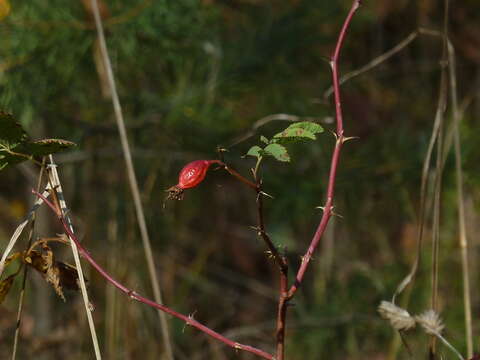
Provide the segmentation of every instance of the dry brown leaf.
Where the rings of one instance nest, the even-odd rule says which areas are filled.
[[[80,291],[80,290],[78,273],[76,267],[72,265],[58,261],[57,260],[56,265],[60,272],[59,271],[60,282],[63,288],[70,290]],[[85,279],[86,284],[88,285],[88,281],[89,280]]]
[[[0,304],[3,302],[11,287],[14,279],[17,274],[18,273],[16,273],[9,276],[0,282]]]
[[[31,266],[40,273],[45,280],[50,283],[59,297],[66,301],[63,291],[65,289],[78,291],[80,289],[78,283],[78,273],[75,267],[69,264],[60,261],[56,261],[52,249],[48,246],[46,242],[40,243],[41,245],[42,251],[34,250],[30,250],[24,258],[25,263]],[[86,278],[85,282],[89,282]]]
[[[45,242],[42,245],[42,252],[35,250],[31,250],[25,257],[25,262],[41,273],[41,274],[46,281],[53,286],[54,289],[58,296],[62,297],[62,300],[66,301],[62,288],[60,281],[60,271],[55,261],[53,252],[49,246]]]
[[[0,304],[3,302],[11,287],[13,283],[13,281],[15,277],[19,272],[21,267],[19,267],[19,269],[13,274],[12,274],[0,282]],[[22,252],[16,252],[9,256],[5,261],[5,268],[11,263],[18,258],[22,256]]]

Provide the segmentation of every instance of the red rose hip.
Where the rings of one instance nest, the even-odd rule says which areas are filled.
[[[185,189],[194,187],[200,183],[205,178],[206,174],[211,162],[207,160],[196,160],[186,165],[181,171],[179,175],[178,188]]]
[[[181,200],[183,197],[183,192],[185,189],[192,188],[196,186],[203,181],[209,168],[211,164],[215,163],[220,164],[224,164],[218,160],[196,160],[184,166],[184,167],[180,172],[179,177],[178,184],[166,190],[169,193],[168,198],[172,199]]]

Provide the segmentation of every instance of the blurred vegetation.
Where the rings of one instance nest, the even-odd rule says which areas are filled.
[[[276,198],[266,201],[267,229],[276,243],[286,247],[293,270],[297,267],[319,219],[322,204],[333,142],[333,106],[323,94],[331,84],[328,57],[351,1],[175,0],[104,0],[101,4],[109,50],[114,67],[166,303],[234,339],[271,351],[276,307],[277,274],[274,265],[265,258],[264,246],[249,227],[255,224],[255,200],[250,191],[224,173],[211,171],[202,186],[188,192],[184,201],[163,203],[167,188],[176,183],[179,169],[190,160],[215,158],[218,144],[227,148],[226,162],[247,176],[255,160],[242,157],[261,134],[270,137],[285,126],[285,122],[271,121],[246,141],[233,145],[238,137],[248,133],[256,120],[278,113],[317,118],[327,131],[314,143],[293,146],[291,165],[266,160],[262,172],[265,190]],[[379,301],[389,298],[414,261],[421,170],[434,118],[440,78],[441,40],[420,35],[411,45],[375,69],[346,83],[343,88],[346,135],[361,138],[344,146],[338,175],[336,209],[341,215],[330,226],[288,317],[288,359],[388,359],[409,357],[390,327],[375,313]],[[35,138],[62,138],[79,144],[76,149],[56,156],[66,196],[83,242],[99,262],[140,293],[151,294],[150,286],[104,73],[100,60],[96,34],[87,0],[68,2],[58,0],[19,2],[0,0],[0,109],[13,113]],[[478,172],[478,87],[480,83],[480,4],[471,0],[451,6],[450,36],[457,53],[459,95],[466,108],[461,130],[466,186],[472,284],[478,283],[478,206],[480,179]],[[34,273],[29,276],[19,358],[92,359],[93,353],[79,294],[69,293],[65,304]],[[441,29],[443,4],[429,0],[415,1],[366,1],[354,19],[339,63],[342,73],[357,69],[392,47],[417,28]],[[111,293],[102,278],[92,272],[88,274],[101,343],[107,359],[158,359],[162,349],[155,311]],[[453,156],[448,158],[445,170],[441,230],[441,307],[451,342],[465,353],[460,259],[457,232]],[[37,168],[22,165],[0,173],[0,246],[2,250],[32,201],[30,190],[36,181]],[[250,355],[233,352],[176,320],[170,320],[177,359],[252,359]],[[11,355],[20,280],[0,308],[0,357],[7,358]],[[411,294],[412,312],[430,307],[430,234],[427,230],[422,267]],[[38,223],[35,236],[51,236],[61,229],[51,214],[44,213]],[[415,354],[426,353],[427,337],[407,337]],[[473,318],[478,318],[480,299],[473,286]]]

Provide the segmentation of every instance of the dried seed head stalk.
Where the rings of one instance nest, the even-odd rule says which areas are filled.
[[[405,310],[401,308],[390,302],[382,301],[378,308],[379,313],[383,318],[387,319],[394,328],[399,331],[405,331],[415,327],[415,319]]]

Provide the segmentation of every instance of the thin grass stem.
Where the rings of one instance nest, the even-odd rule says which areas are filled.
[[[152,250],[150,238],[147,227],[138,184],[135,172],[127,135],[121,106],[115,82],[115,80],[107,47],[97,0],[91,0],[91,3],[102,57],[106,71],[109,86],[116,120],[121,142],[130,188],[132,194],[146,259],[147,265],[155,300],[158,303],[162,303],[162,297],[159,280],[156,271],[156,267]],[[163,342],[168,360],[174,360],[172,344],[166,316],[163,312],[158,311],[158,313],[162,334]]]
[[[69,237],[76,268],[78,274],[79,284],[81,291],[86,314],[93,345],[96,359],[101,360],[102,357],[94,323],[89,299],[82,267],[77,247],[75,243],[69,235]],[[67,213],[67,207],[58,173],[52,155],[49,155],[49,163],[47,167],[49,180],[53,193],[58,201],[59,210],[65,220],[70,231],[73,235],[73,226],[70,218]]]
[[[28,274],[28,266],[25,266],[23,270],[22,279],[22,284],[19,299],[17,313],[17,318],[12,354],[11,359],[15,360],[18,349],[18,346],[20,334],[20,329],[23,311],[26,287],[26,282]],[[31,218],[30,227],[28,235],[28,244],[27,248],[30,248],[31,244],[32,244],[35,226],[35,213],[33,213]],[[36,191],[39,192],[41,185],[45,168],[45,156],[42,161],[42,165],[40,169],[37,182]]]
[[[455,163],[455,168],[457,195],[458,216],[459,230],[459,244],[461,251],[462,274],[463,284],[464,315],[465,317],[465,328],[467,347],[467,358],[473,358],[473,352],[472,318],[471,305],[470,278],[469,272],[468,257],[468,242],[466,229],[465,212],[465,198],[463,186],[462,154],[460,137],[459,132],[459,125],[462,115],[458,103],[456,72],[455,49],[449,41],[447,46],[448,54],[448,64],[450,83],[450,92],[453,116],[453,132]]]

